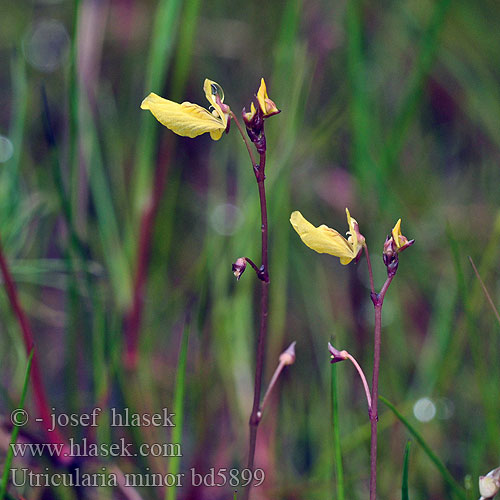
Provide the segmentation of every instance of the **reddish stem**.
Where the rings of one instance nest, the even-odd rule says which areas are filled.
[[[28,356],[34,350],[31,367],[30,377],[38,414],[41,420],[43,429],[48,441],[53,444],[63,444],[65,447],[65,441],[57,428],[49,431],[52,427],[51,413],[48,401],[43,384],[37,351],[35,345],[33,333],[28,318],[21,305],[18,295],[17,290],[4,254],[2,245],[0,240],[0,267],[6,292],[13,311],[23,335],[26,352]],[[71,461],[71,457],[65,456],[63,451],[58,458],[61,463],[66,464]]]
[[[366,244],[364,244],[364,249],[367,262],[369,276],[371,293],[375,295],[375,292],[373,274],[368,248]]]
[[[257,347],[253,404],[249,422],[250,429],[249,438],[249,450],[247,468],[253,471],[254,465],[257,436],[258,427],[261,417],[261,413],[260,402],[267,335],[268,325],[269,291],[268,243],[268,232],[267,205],[265,187],[265,176],[266,156],[265,152],[260,153],[260,165],[256,164],[255,158],[246,135],[236,116],[231,111],[231,115],[244,142],[250,157],[258,185],[260,207],[261,213],[261,253],[262,265],[257,274],[261,282],[260,326]],[[252,483],[251,481],[246,488],[244,494],[244,500],[248,500]]]
[[[394,275],[390,275],[386,280],[379,294],[372,293],[372,299],[375,310],[374,352],[373,378],[372,381],[371,407],[369,414],[371,425],[370,464],[370,500],[376,500],[377,463],[377,434],[378,412],[378,391],[379,377],[380,359],[381,337],[381,328],[382,308],[385,295],[392,281]]]
[[[126,343],[126,349],[124,363],[127,370],[134,371],[137,365],[139,357],[138,354],[140,329],[143,310],[145,290],[147,279],[149,259],[152,243],[154,223],[164,191],[168,175],[170,163],[170,154],[164,161],[159,162],[156,168],[153,189],[150,201],[144,209],[141,217],[139,238],[136,261],[133,289],[133,295],[130,307],[125,318],[125,323],[124,328]],[[167,139],[167,151],[170,151],[172,144],[171,139]]]
[[[371,397],[369,388],[368,383],[366,379],[366,377],[361,367],[355,358],[346,351],[345,352],[345,356],[352,362],[356,369],[361,379],[365,393],[367,401],[369,413],[371,410]]]
[[[267,206],[265,188],[265,169],[266,157],[265,153],[260,153],[260,165],[254,165],[254,170],[258,185],[260,206],[261,210],[261,245],[262,265],[260,270],[261,282],[260,325],[258,340],[255,375],[253,404],[249,422],[250,429],[249,438],[249,450],[247,468],[253,471],[254,467],[255,454],[258,428],[261,418],[261,413],[260,402],[262,383],[263,371],[265,360],[265,350],[267,337],[268,323],[269,291],[268,245],[268,231]],[[248,500],[252,483],[251,482],[245,490],[244,499]]]

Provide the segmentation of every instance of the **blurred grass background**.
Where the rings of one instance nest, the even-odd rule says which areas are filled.
[[[477,476],[499,465],[499,330],[466,257],[472,256],[495,301],[498,294],[500,159],[500,7],[492,1],[332,2],[317,0],[262,3],[188,0],[102,0],[13,2],[1,0],[0,62],[0,238],[32,326],[49,399],[58,412],[129,406],[139,412],[153,412],[179,401],[179,351],[187,331],[183,431],[180,470],[237,467],[245,464],[248,419],[251,405],[258,304],[255,278],[250,271],[236,284],[230,264],[243,255],[258,261],[260,240],[257,189],[245,148],[235,130],[215,143],[206,135],[194,140],[176,137],[138,107],[149,91],[179,101],[188,100],[205,106],[202,87],[205,76],[220,83],[234,112],[249,105],[263,75],[281,114],[267,121],[271,280],[270,334],[265,381],[269,379],[282,349],[297,339],[297,360],[281,379],[260,428],[256,462],[267,471],[264,486],[254,492],[254,498],[307,499],[336,498],[328,340],[352,353],[369,373],[371,369],[373,316],[365,261],[343,268],[335,258],[316,254],[302,245],[288,222],[290,211],[297,209],[316,225],[323,223],[345,232],[345,206],[358,221],[371,250],[377,288],[383,283],[385,271],[380,255],[385,237],[400,216],[404,233],[417,243],[401,256],[399,272],[385,300],[380,391],[410,420],[460,484],[472,477],[471,498],[477,498]],[[346,499],[367,499],[369,427],[362,388],[351,366],[338,366],[336,371]],[[22,339],[5,294],[0,294],[1,413],[7,417],[21,393],[27,359]],[[404,449],[409,434],[384,406],[380,416],[379,498],[400,499]],[[124,367],[125,332],[133,301],[143,218],[156,199],[157,211],[147,251],[138,367],[132,376]],[[409,468],[409,496],[412,500],[454,498],[438,471],[417,444],[412,447]],[[177,489],[177,499],[231,499],[232,488],[185,488]],[[166,458],[118,459],[125,471],[167,471]],[[76,498],[72,489],[10,491],[28,498]],[[142,428],[132,438],[138,442],[169,442],[165,429]],[[95,440],[115,442],[120,432],[107,426],[104,415]],[[161,489],[140,489],[142,498],[163,498]],[[112,498],[115,490],[86,491],[88,497]],[[89,429],[62,429],[67,437],[85,435]],[[31,465],[43,471],[44,460]]]

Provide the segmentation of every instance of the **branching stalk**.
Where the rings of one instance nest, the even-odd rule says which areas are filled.
[[[265,177],[266,155],[265,151],[260,152],[259,164],[257,164],[249,142],[243,129],[236,116],[231,111],[231,115],[242,137],[250,157],[258,185],[259,199],[261,215],[261,265],[258,275],[261,281],[260,302],[260,324],[257,347],[253,403],[249,423],[250,428],[249,437],[249,449],[247,467],[253,472],[257,437],[258,426],[261,418],[260,400],[261,396],[263,372],[265,361],[265,352],[267,337],[268,325],[269,291],[268,242],[268,229],[267,206],[265,186]],[[244,500],[248,500],[250,493],[251,481],[245,491]]]

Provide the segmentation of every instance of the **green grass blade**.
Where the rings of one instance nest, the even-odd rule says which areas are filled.
[[[347,3],[346,18],[346,24],[348,37],[347,58],[347,67],[350,84],[352,90],[350,111],[353,140],[352,161],[354,170],[358,177],[362,190],[367,182],[377,182],[378,176],[374,175],[376,171],[370,156],[370,145],[371,129],[370,118],[373,114],[368,111],[370,107],[368,98],[366,69],[363,51],[361,11],[361,1],[354,0]]]
[[[11,439],[9,448],[7,452],[0,488],[0,500],[4,499],[6,493],[8,482],[9,473],[13,458],[13,446],[16,442],[19,431],[19,426],[13,424]],[[24,404],[27,392],[29,382],[32,360],[34,352],[34,349],[32,349],[28,358],[22,391],[18,409],[20,410],[24,409]]]
[[[382,396],[379,396],[380,401],[384,403],[405,426],[413,436],[436,467],[443,478],[456,495],[456,496],[462,500],[467,500],[465,491],[457,481],[452,476],[446,467],[425,441],[421,435],[409,422],[396,408],[392,403]]]
[[[394,122],[394,125],[387,141],[386,146],[382,160],[382,167],[385,174],[389,173],[403,147],[406,135],[410,125],[418,109],[425,86],[425,81],[428,74],[435,59],[436,52],[439,45],[439,36],[442,31],[451,2],[450,0],[441,0],[436,4],[433,16],[427,29],[421,38],[419,55],[410,80],[409,88]]]
[[[189,340],[190,319],[188,313],[182,334],[182,339],[177,368],[176,373],[176,379],[174,393],[174,408],[176,420],[176,424],[172,431],[172,443],[180,445],[182,438],[184,410],[185,380],[187,355]],[[179,472],[181,457],[177,456],[171,456],[168,462],[168,473],[175,475]],[[177,490],[175,485],[166,489],[165,494],[165,500],[176,500],[177,496]]]
[[[182,17],[182,22],[179,33],[179,39],[176,51],[176,56],[172,78],[172,82],[171,99],[175,101],[182,101],[182,95],[188,75],[190,69],[193,52],[193,46],[197,39],[196,32],[201,4],[201,0],[186,0],[184,11]]]
[[[11,60],[13,113],[9,133],[13,147],[13,154],[11,158],[2,168],[0,175],[2,180],[0,191],[2,195],[2,201],[3,211],[11,216],[19,209],[20,197],[22,193],[20,189],[19,172],[25,132],[27,109],[29,100],[28,95],[28,85],[27,81],[25,63],[20,50],[16,50]]]
[[[154,18],[155,19],[146,73],[144,97],[150,92],[161,93],[165,80],[166,72],[171,60],[178,27],[180,26],[180,14],[183,0],[160,0]],[[150,192],[154,146],[159,128],[157,122],[147,113],[139,109],[139,102],[136,109],[141,122],[138,140],[134,175],[135,179],[134,207],[141,213],[143,206],[147,203]]]
[[[90,189],[96,210],[98,231],[100,236],[105,261],[109,272],[109,276],[117,303],[122,308],[129,304],[131,299],[131,273],[121,240],[119,227],[120,223],[114,206],[112,193],[105,170],[105,166],[95,125],[88,103],[81,101],[81,121],[83,125],[81,136],[82,145],[86,154],[85,160],[88,170]]]
[[[408,476],[409,458],[409,454],[411,445],[411,441],[408,441],[406,445],[405,450],[403,465],[402,484],[402,500],[409,500],[408,483]]]
[[[344,492],[344,475],[342,461],[342,454],[340,438],[339,416],[338,405],[337,373],[337,368],[336,364],[331,364],[331,392],[332,414],[333,433],[334,443],[335,466],[336,480],[336,487],[337,493],[336,500],[344,500],[345,497]]]

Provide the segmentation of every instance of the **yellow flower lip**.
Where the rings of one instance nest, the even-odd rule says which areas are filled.
[[[220,85],[210,79],[205,79],[203,88],[207,99],[213,109],[212,112],[196,104],[185,102],[179,104],[161,97],[151,92],[141,103],[141,109],[149,110],[155,117],[158,121],[178,135],[193,138],[208,132],[213,140],[219,140],[226,129],[228,124],[228,118],[230,110],[228,106],[223,104],[224,94]]]
[[[267,89],[264,78],[261,78],[261,83],[257,95],[257,99],[260,108],[265,118],[279,113],[281,112],[277,107],[275,103],[269,98],[267,93]]]
[[[243,116],[245,123],[250,123],[251,121],[254,117],[257,111],[253,102],[251,104],[250,112],[243,112]]]
[[[402,251],[414,243],[414,240],[409,240],[402,234],[401,229],[401,217],[396,223],[394,227],[391,232],[393,242],[396,247],[397,253]]]
[[[359,229],[357,221],[351,217],[348,209],[346,207],[346,212],[349,228],[347,239],[335,230],[323,225],[316,227],[304,218],[299,211],[295,211],[291,214],[290,221],[292,225],[306,246],[319,253],[326,253],[340,258],[341,264],[346,265],[358,256],[362,249],[364,244],[364,237],[359,233]]]

